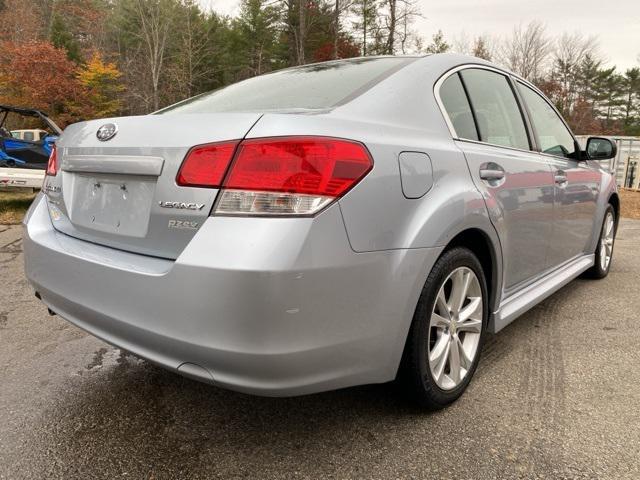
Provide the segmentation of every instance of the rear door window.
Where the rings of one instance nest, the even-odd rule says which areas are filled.
[[[478,141],[479,140],[471,108],[469,102],[458,74],[453,74],[444,81],[441,86],[439,92],[440,98],[452,125],[458,138]]]
[[[459,72],[469,95],[471,105],[474,110],[481,141],[496,145],[527,150],[531,149],[523,117],[515,96],[508,79],[505,75],[493,71],[471,68]]]
[[[562,120],[551,105],[539,94],[524,84],[518,82],[520,92],[528,108],[535,131],[538,139],[540,150],[544,153],[564,157],[574,157],[576,153],[574,138]]]

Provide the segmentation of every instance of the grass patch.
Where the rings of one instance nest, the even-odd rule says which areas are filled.
[[[19,224],[22,220],[23,216],[33,200],[37,193],[30,192],[27,188],[27,191],[15,189],[17,190],[0,190],[0,224],[6,225],[9,224]]]

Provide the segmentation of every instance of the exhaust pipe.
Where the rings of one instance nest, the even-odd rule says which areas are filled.
[[[57,315],[51,308],[47,308],[48,312],[48,313],[50,316],[54,316]],[[42,299],[40,293],[37,291],[35,291],[35,297],[40,300],[42,301]]]

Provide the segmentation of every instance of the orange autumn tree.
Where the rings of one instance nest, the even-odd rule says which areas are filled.
[[[77,121],[91,113],[87,107],[83,88],[76,75],[77,66],[67,58],[65,50],[58,49],[46,41],[33,41],[18,44],[7,41],[0,43],[0,103],[43,110],[53,117],[55,121],[62,125]]]
[[[78,71],[78,78],[80,83],[88,94],[87,98],[91,111],[93,117],[99,118],[115,116],[120,112],[122,106],[120,98],[120,95],[124,88],[119,82],[121,74],[114,63],[105,63],[99,53],[95,52],[89,62]]]

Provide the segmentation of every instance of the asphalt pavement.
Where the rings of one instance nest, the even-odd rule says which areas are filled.
[[[24,280],[21,228],[0,226],[0,479],[170,479],[241,478],[486,479],[537,478],[640,479],[640,221],[623,220],[617,240],[611,274],[602,281],[577,279],[497,334],[488,338],[479,369],[464,397],[446,410],[426,414],[408,403],[392,384],[357,387],[334,392],[287,399],[260,398],[226,391],[182,378],[111,347],[57,317],[50,317]]]

